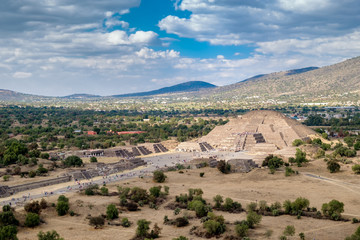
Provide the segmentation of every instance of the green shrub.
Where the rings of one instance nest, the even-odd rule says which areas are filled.
[[[70,156],[66,158],[63,162],[63,164],[67,167],[78,166],[82,166],[83,164],[83,163],[82,159],[77,156]]]
[[[355,233],[350,236],[345,238],[345,240],[359,240],[360,238],[360,225],[355,232]]]
[[[290,176],[296,172],[291,168],[289,167],[285,167],[285,174],[286,178],[288,176]]]
[[[56,210],[59,216],[61,216],[66,215],[69,209],[69,203],[64,201],[58,201],[57,205],[56,206]]]
[[[153,174],[153,180],[158,183],[160,183],[165,182],[166,176],[162,171],[155,171]]]
[[[113,204],[111,204],[107,206],[107,210],[106,213],[107,219],[111,220],[117,218],[118,218],[118,211],[115,205]]]
[[[9,240],[16,240],[18,239],[17,236],[16,237],[18,231],[16,226],[10,225],[6,226],[4,226],[0,227],[0,239]]]
[[[247,221],[245,221],[241,222],[242,223],[236,225],[235,230],[236,233],[238,237],[243,238],[247,236],[248,235],[248,231],[249,227],[247,223],[245,222]]]
[[[286,227],[283,233],[285,236],[293,236],[295,233],[295,227],[293,225],[290,225],[286,226]]]
[[[214,207],[216,208],[220,208],[222,203],[223,203],[223,199],[221,195],[216,195],[213,199],[214,203],[215,201],[215,205]]]
[[[200,177],[204,177],[204,174],[206,173],[202,172],[200,173]]]
[[[94,228],[96,229],[103,226],[105,223],[105,219],[101,216],[97,216],[99,217],[91,217],[89,221],[89,224],[96,227]]]
[[[342,167],[334,160],[329,160],[327,163],[327,168],[330,172],[331,173],[339,172],[340,171],[340,167]]]
[[[90,158],[90,162],[93,163],[97,162],[97,158],[93,156]]]
[[[262,218],[262,216],[252,211],[250,211],[247,215],[247,221],[249,228],[254,228],[255,225],[260,223],[260,222]]]
[[[54,230],[50,231],[49,231],[45,233],[41,231],[39,232],[37,236],[38,236],[38,240],[63,240],[65,239],[61,238],[59,234]]]
[[[105,187],[101,187],[100,189],[101,193],[103,196],[107,196],[109,193],[109,192],[108,188]]]
[[[130,227],[131,224],[129,220],[127,220],[129,219],[125,217],[123,218],[122,218],[121,222],[121,226],[126,227]]]
[[[27,213],[25,222],[25,226],[30,227],[31,227],[31,228],[39,225],[40,223],[40,219],[39,215],[35,213],[30,212],[28,213]]]
[[[152,187],[149,189],[150,195],[151,196],[156,197],[154,198],[158,198],[160,196],[161,190],[162,187],[160,186],[156,186]]]
[[[40,158],[45,159],[49,159],[50,156],[49,153],[41,153],[40,156]]]
[[[141,220],[138,220],[137,224],[138,226],[136,230],[136,236],[139,237],[147,237],[149,233],[148,232],[150,228],[150,226],[149,228],[151,222],[144,219],[139,219]]]
[[[39,203],[38,201],[34,201],[30,203],[26,203],[24,207],[24,210],[29,213],[29,212],[33,213],[40,214],[42,208]]]
[[[360,164],[354,164],[356,165],[352,166],[352,169],[355,174],[360,174]]]
[[[295,139],[292,143],[293,146],[299,146],[304,144],[304,142],[300,139]]]

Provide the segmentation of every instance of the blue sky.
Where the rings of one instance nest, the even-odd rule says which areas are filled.
[[[71,1],[67,0],[29,0],[19,1],[3,0],[0,12],[0,88],[35,94],[54,96],[61,96],[77,93],[108,95],[153,90],[187,81],[202,80],[218,85],[230,84],[258,74],[311,66],[324,66],[360,55],[360,2],[356,0],[335,1],[331,0],[96,0]]]

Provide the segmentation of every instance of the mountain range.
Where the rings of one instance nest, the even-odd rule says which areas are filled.
[[[278,99],[276,100],[296,99],[301,102],[308,101],[325,101],[329,99],[359,99],[360,87],[360,57],[356,57],[336,64],[319,68],[313,67],[292,70],[259,75],[249,78],[233,84],[218,87],[212,84],[201,81],[191,81],[160,89],[146,92],[132,93],[102,97],[97,95],[83,94],[75,94],[63,97],[49,97],[20,93],[8,90],[0,90],[0,100],[4,102],[29,102],[34,101],[59,100],[63,99],[70,100],[79,100],[84,101],[88,100],[126,98],[146,98],[164,94],[168,97],[175,97],[183,96],[195,98],[210,99],[242,99],[257,98],[263,101],[267,99]]]

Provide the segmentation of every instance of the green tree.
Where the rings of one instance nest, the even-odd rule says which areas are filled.
[[[99,217],[91,217],[89,221],[89,224],[96,227],[94,228],[96,229],[102,227],[105,223],[105,221],[103,217],[101,216],[97,216]]]
[[[56,206],[56,210],[59,216],[61,216],[66,215],[69,209],[69,203],[64,201],[58,201],[57,205]]]
[[[113,204],[111,204],[107,206],[107,210],[106,213],[107,219],[111,220],[117,218],[118,218],[118,211],[115,205]]]
[[[0,227],[0,239],[3,240],[17,240],[17,231],[18,233],[17,227],[12,225],[7,225],[9,226],[4,226]]]
[[[97,158],[93,156],[90,158],[90,162],[94,163],[97,162]]]
[[[327,168],[330,172],[331,173],[339,172],[341,167],[340,164],[339,164],[334,160],[329,160],[327,163]]]
[[[34,227],[39,225],[40,223],[40,219],[39,215],[35,213],[30,212],[28,213],[27,213],[25,222],[25,226],[33,228]]]
[[[83,163],[82,159],[77,156],[70,156],[66,158],[63,162],[66,167],[78,166],[82,166],[83,164]]]
[[[231,172],[231,165],[224,160],[220,160],[219,162],[218,160],[217,168],[219,171],[225,174],[227,174]]]
[[[355,233],[348,237],[347,236],[345,240],[360,240],[360,225],[355,232]]]
[[[216,195],[213,199],[214,203],[215,201],[215,205],[214,207],[216,208],[220,208],[222,203],[223,203],[223,197],[220,195]]]
[[[141,237],[147,237],[149,233],[148,232],[150,228],[150,226],[149,228],[151,222],[144,219],[140,219],[139,221],[138,219],[137,226],[138,224],[136,231],[136,236]]]
[[[247,236],[248,235],[248,231],[249,227],[247,223],[245,222],[247,221],[245,221],[241,222],[242,223],[236,225],[235,230],[236,233],[238,237],[243,238]]]
[[[162,171],[155,171],[153,174],[153,180],[158,183],[160,183],[165,182],[166,176]]]
[[[339,220],[341,217],[341,213],[344,212],[344,203],[334,199],[328,203],[324,203],[322,206],[322,210],[323,214],[333,220]]]
[[[260,222],[262,218],[262,216],[252,211],[250,211],[247,215],[247,221],[248,225],[250,228],[254,228],[255,225],[260,223]]]

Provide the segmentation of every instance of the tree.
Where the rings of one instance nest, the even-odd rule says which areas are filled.
[[[28,213],[27,213],[25,222],[25,226],[33,228],[34,227],[39,225],[40,223],[40,219],[39,215],[35,213],[30,212]]]
[[[17,236],[16,237],[18,231],[16,226],[10,225],[6,226],[4,226],[0,227],[0,239],[3,240],[16,240],[18,239]]]
[[[106,213],[107,219],[111,220],[117,218],[118,218],[118,211],[115,205],[113,204],[111,204],[107,206],[107,210]]]
[[[149,226],[151,222],[144,219],[139,219],[141,220],[138,220],[137,224],[138,226],[136,232],[136,236],[141,237],[145,237],[149,234],[148,231],[150,228]]]
[[[217,168],[219,171],[225,174],[226,174],[230,173],[231,169],[231,165],[224,160],[220,160],[219,162],[218,160]]]
[[[339,220],[341,217],[341,213],[344,212],[344,203],[334,199],[328,203],[324,203],[322,206],[322,210],[323,214],[333,220]]]
[[[310,203],[309,200],[305,198],[300,197],[298,198],[292,203],[291,204],[291,209],[292,213],[297,215],[301,214],[301,211],[307,208],[307,206],[308,208]]]
[[[93,156],[90,158],[90,162],[93,163],[97,162],[97,158]]]
[[[130,227],[131,224],[129,220],[127,219],[129,218],[124,217],[126,218],[122,218],[121,222],[121,226],[126,227]]]
[[[0,213],[0,226],[19,225],[19,222],[15,217],[12,211],[5,211]]]
[[[66,167],[77,166],[82,166],[83,164],[83,163],[82,159],[77,156],[73,155],[74,156],[70,156],[66,158],[63,162]]]
[[[50,231],[47,231],[45,234],[44,232],[40,231],[37,236],[38,236],[38,240],[63,240],[65,239],[61,238],[59,234],[54,230]]]
[[[201,218],[202,217],[206,216],[209,211],[208,207],[201,201],[199,200],[193,200],[188,204],[188,208],[191,210],[195,211],[197,217]]]
[[[156,186],[152,187],[149,189],[150,195],[156,197],[154,198],[158,198],[160,196],[161,190],[161,186]]]
[[[209,235],[212,236],[222,234],[226,229],[225,221],[223,216],[217,216],[213,213],[209,212],[208,215],[209,220],[204,222],[203,225]]]
[[[109,192],[108,188],[107,188],[103,186],[103,187],[100,188],[101,193],[102,195],[106,196],[110,193]]]
[[[158,183],[160,183],[165,182],[166,176],[162,171],[155,171],[153,174],[153,180]]]
[[[248,225],[250,228],[254,228],[255,225],[260,223],[260,222],[262,218],[262,216],[252,211],[250,211],[247,215],[247,221]]]
[[[59,216],[61,216],[66,215],[69,209],[69,203],[64,201],[58,201],[57,205],[56,206],[56,210]]]
[[[247,236],[248,235],[248,231],[249,227],[246,221],[242,221],[241,223],[236,225],[235,230],[236,234],[241,238],[243,238]]]
[[[215,201],[215,205],[214,207],[216,208],[220,208],[222,203],[223,203],[223,197],[220,195],[216,195],[213,199],[214,203]]]
[[[295,227],[293,225],[290,225],[286,226],[286,227],[283,233],[285,236],[293,236],[295,233]]]
[[[25,211],[29,213],[29,212],[33,213],[40,214],[42,208],[39,203],[38,201],[36,201],[29,203],[25,204],[24,209]]]
[[[339,172],[340,171],[340,167],[342,167],[334,160],[329,160],[327,163],[327,168],[330,172],[331,173]]]
[[[101,216],[97,216],[99,217],[91,217],[89,221],[89,224],[96,227],[94,228],[96,229],[102,227],[105,223],[105,221],[103,217]]]

